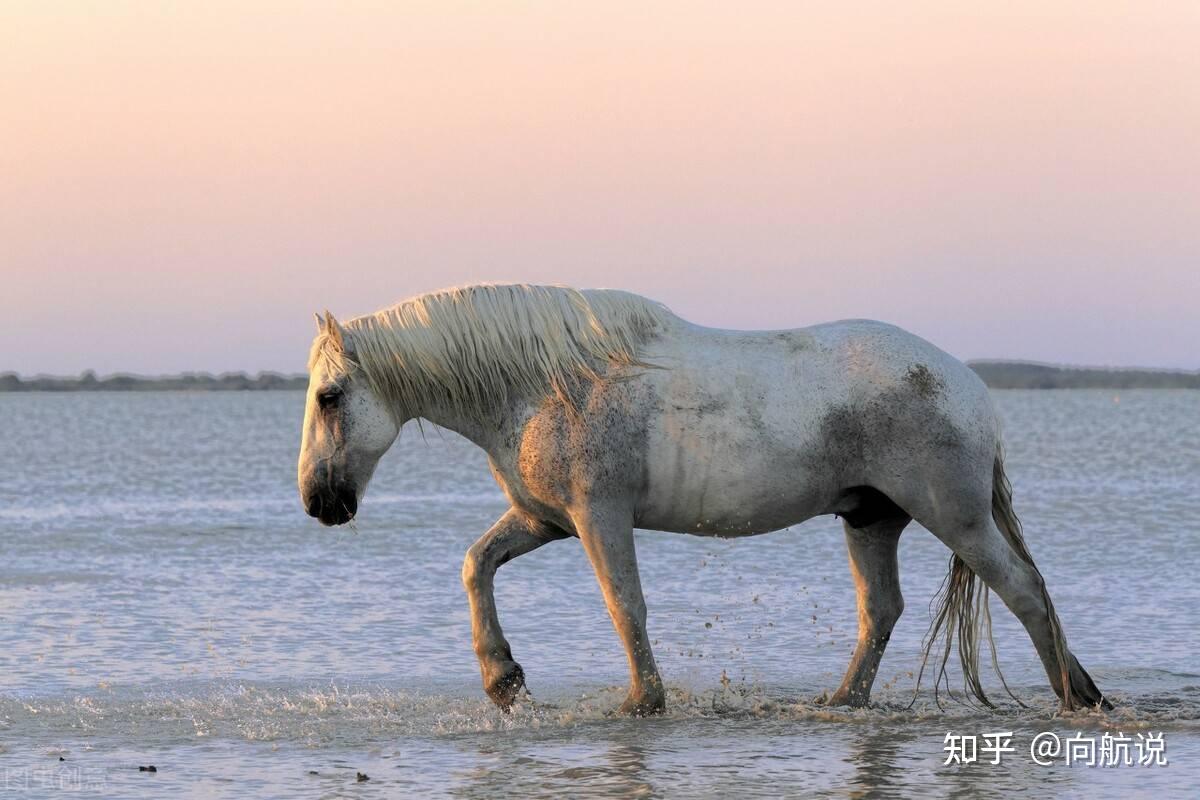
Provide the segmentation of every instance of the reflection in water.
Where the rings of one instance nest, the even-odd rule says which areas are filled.
[[[910,746],[918,737],[919,731],[908,732],[903,729],[888,729],[876,731],[864,726],[864,730],[852,739],[845,760],[854,768],[848,782],[848,794],[852,797],[865,797],[888,796],[904,785],[909,778],[909,774],[901,762],[910,757],[913,750]]]
[[[492,798],[500,796],[592,797],[643,798],[656,795],[647,771],[645,750],[639,745],[609,737],[589,738],[585,743],[564,743],[559,736],[536,737],[537,749],[525,736],[500,736],[479,740],[471,761],[475,765],[455,775],[456,795],[471,798]]]

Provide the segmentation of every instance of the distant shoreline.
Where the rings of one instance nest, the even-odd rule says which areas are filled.
[[[148,377],[123,374],[100,377],[89,371],[77,377],[56,377],[42,376],[23,378],[11,372],[0,374],[0,392],[155,391],[255,391],[304,390],[308,384],[307,376],[298,374],[288,375],[271,372],[261,372],[255,375],[238,372],[224,373],[216,376],[206,373],[187,373],[171,376]]]
[[[1119,389],[1164,388],[1200,389],[1200,371],[1141,368],[1109,368],[1064,366],[1024,361],[976,360],[967,363],[992,389]],[[187,373],[171,376],[150,377],[122,374],[100,377],[89,371],[77,377],[58,377],[42,376],[23,378],[12,372],[0,373],[0,392],[159,391],[259,391],[304,390],[309,380],[305,375],[261,372],[251,376],[240,371],[214,375],[206,373]]]
[[[1200,371],[1192,371],[1148,368],[1115,368],[1066,366],[1024,361],[974,360],[967,363],[990,388],[1003,389],[1142,389],[1147,388],[1200,389]]]

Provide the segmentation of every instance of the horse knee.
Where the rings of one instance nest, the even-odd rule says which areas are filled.
[[[483,556],[476,545],[472,545],[466,552],[461,572],[461,580],[467,591],[472,591],[478,588],[483,571]]]

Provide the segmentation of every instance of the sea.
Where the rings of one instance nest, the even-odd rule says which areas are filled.
[[[304,515],[294,482],[304,398],[301,392],[0,393],[0,796],[84,796],[141,798],[610,797],[717,797],[942,798],[1195,796],[1200,786],[1200,391],[996,391],[1018,514],[1075,652],[1116,708],[1061,714],[1026,633],[997,599],[991,601],[999,666],[1019,705],[990,673],[984,679],[996,711],[965,702],[952,657],[949,690],[915,682],[932,599],[946,574],[949,552],[915,523],[902,536],[900,558],[906,611],[894,630],[869,709],[830,708],[819,701],[840,683],[857,634],[855,601],[840,522],[828,516],[768,535],[730,540],[638,531],[637,544],[654,648],[668,688],[668,712],[645,720],[616,716],[627,682],[626,662],[583,550],[575,538],[552,543],[501,568],[495,587],[500,618],[531,692],[509,715],[492,706],[481,690],[460,570],[465,549],[507,509],[481,451],[452,433],[409,425],[383,460],[353,525],[329,530]]]

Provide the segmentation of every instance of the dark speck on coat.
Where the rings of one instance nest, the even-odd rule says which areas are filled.
[[[926,399],[931,399],[939,395],[944,387],[943,381],[937,376],[924,364],[917,364],[910,367],[905,375],[905,380],[916,392],[920,396]]]

